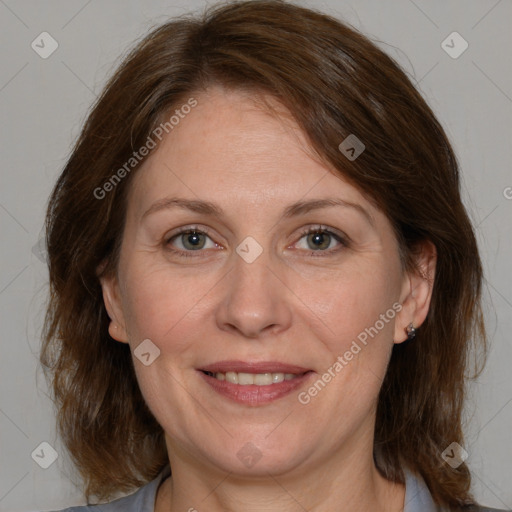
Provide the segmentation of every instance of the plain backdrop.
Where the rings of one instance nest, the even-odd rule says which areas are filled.
[[[79,488],[72,483],[76,475],[63,446],[56,437],[54,413],[38,360],[47,278],[44,253],[39,243],[47,198],[81,128],[88,109],[109,76],[133,42],[170,17],[203,8],[205,1],[66,0],[38,1],[0,0],[0,77],[1,153],[0,223],[1,237],[0,293],[1,342],[0,365],[0,512],[52,510],[85,503]],[[485,303],[491,349],[486,370],[472,388],[467,410],[466,444],[476,497],[485,505],[512,509],[512,344],[511,228],[512,212],[512,80],[510,53],[512,46],[512,2],[508,0],[329,0],[317,1],[301,2],[350,22],[401,63],[434,110],[452,141],[462,167],[464,198],[476,228],[486,272]],[[30,45],[45,31],[59,44],[55,52],[44,60]],[[40,443],[50,443],[59,456],[46,470],[39,466],[35,455],[48,446]],[[450,56],[442,45],[448,36],[452,48]],[[454,57],[467,43],[468,47],[461,55]]]

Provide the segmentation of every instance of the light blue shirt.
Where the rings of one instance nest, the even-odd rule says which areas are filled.
[[[135,493],[115,500],[107,504],[93,505],[77,506],[65,509],[57,512],[154,512],[155,502],[158,488],[161,482],[170,475],[170,467],[168,464],[156,478],[136,491]],[[405,486],[406,488],[404,506],[404,512],[448,512],[448,509],[442,508],[436,506],[428,489],[423,479],[418,475],[413,474],[409,471],[405,471]],[[507,512],[494,509],[482,508],[478,508],[474,511],[487,512]]]

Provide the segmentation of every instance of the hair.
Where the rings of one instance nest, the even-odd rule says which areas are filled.
[[[169,460],[163,430],[147,406],[137,383],[129,345],[116,342],[108,335],[109,318],[103,302],[98,269],[106,276],[116,272],[125,218],[127,193],[138,164],[98,198],[98,192],[147,140],[175,108],[216,84],[232,90],[245,90],[274,98],[288,109],[319,159],[363,192],[388,216],[398,242],[404,269],[415,273],[415,256],[420,243],[430,241],[437,250],[437,266],[429,312],[414,341],[395,345],[378,400],[373,454],[379,471],[391,481],[404,482],[404,465],[423,476],[435,501],[457,510],[473,501],[470,492],[470,472],[464,463],[454,470],[441,459],[441,452],[454,441],[463,445],[462,418],[471,349],[487,347],[481,303],[482,267],[471,222],[462,203],[457,161],[443,128],[401,67],[360,32],[330,16],[281,0],[228,2],[208,9],[200,15],[173,19],[153,29],[127,54],[95,102],[49,200],[45,224],[50,286],[40,359],[54,396],[58,430],[85,484],[85,495],[103,499],[132,490],[155,478]],[[348,160],[338,147],[352,133],[365,144],[365,150],[357,159]]]

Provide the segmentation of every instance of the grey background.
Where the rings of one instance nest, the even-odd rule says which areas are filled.
[[[47,274],[38,245],[47,198],[85,118],[87,110],[124,52],[153,26],[171,17],[206,5],[204,1],[156,1],[148,2],[99,0],[24,1],[0,0],[0,58],[1,166],[0,211],[1,241],[0,290],[1,346],[0,369],[0,511],[49,510],[84,503],[79,490],[72,482],[76,474],[55,434],[53,409],[37,359],[46,288]],[[462,166],[466,203],[476,227],[486,271],[485,303],[491,346],[487,369],[472,390],[467,409],[468,424],[466,445],[477,498],[487,505],[512,509],[512,381],[510,377],[512,316],[511,245],[512,199],[511,153],[512,133],[512,77],[509,57],[512,46],[512,2],[508,0],[392,0],[326,0],[301,2],[347,20],[375,40],[406,68],[436,113],[450,136]],[[453,30],[459,32],[470,46],[457,60],[450,57],[440,45]],[[57,51],[44,60],[31,47],[31,42],[44,30],[59,42]],[[47,470],[40,467],[30,455],[44,440],[53,446],[60,456]]]

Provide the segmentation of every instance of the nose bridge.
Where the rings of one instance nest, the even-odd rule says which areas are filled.
[[[273,274],[269,266],[271,263],[268,251],[257,256],[254,260],[247,260],[239,254],[233,258],[233,265],[231,289],[231,293],[236,295],[240,298],[247,296],[257,299],[260,294],[265,295],[267,302],[272,299],[272,289],[268,286],[272,275],[275,281],[275,269]],[[250,302],[255,302],[255,299]]]
[[[273,260],[269,255],[255,240],[249,238],[240,243],[233,255],[232,269],[226,277],[222,297],[217,314],[217,322],[220,328],[226,330],[236,330],[248,337],[257,337],[268,331],[276,332],[288,328],[291,317],[291,313],[286,298],[286,288],[276,275],[279,271],[278,265],[272,265]]]

